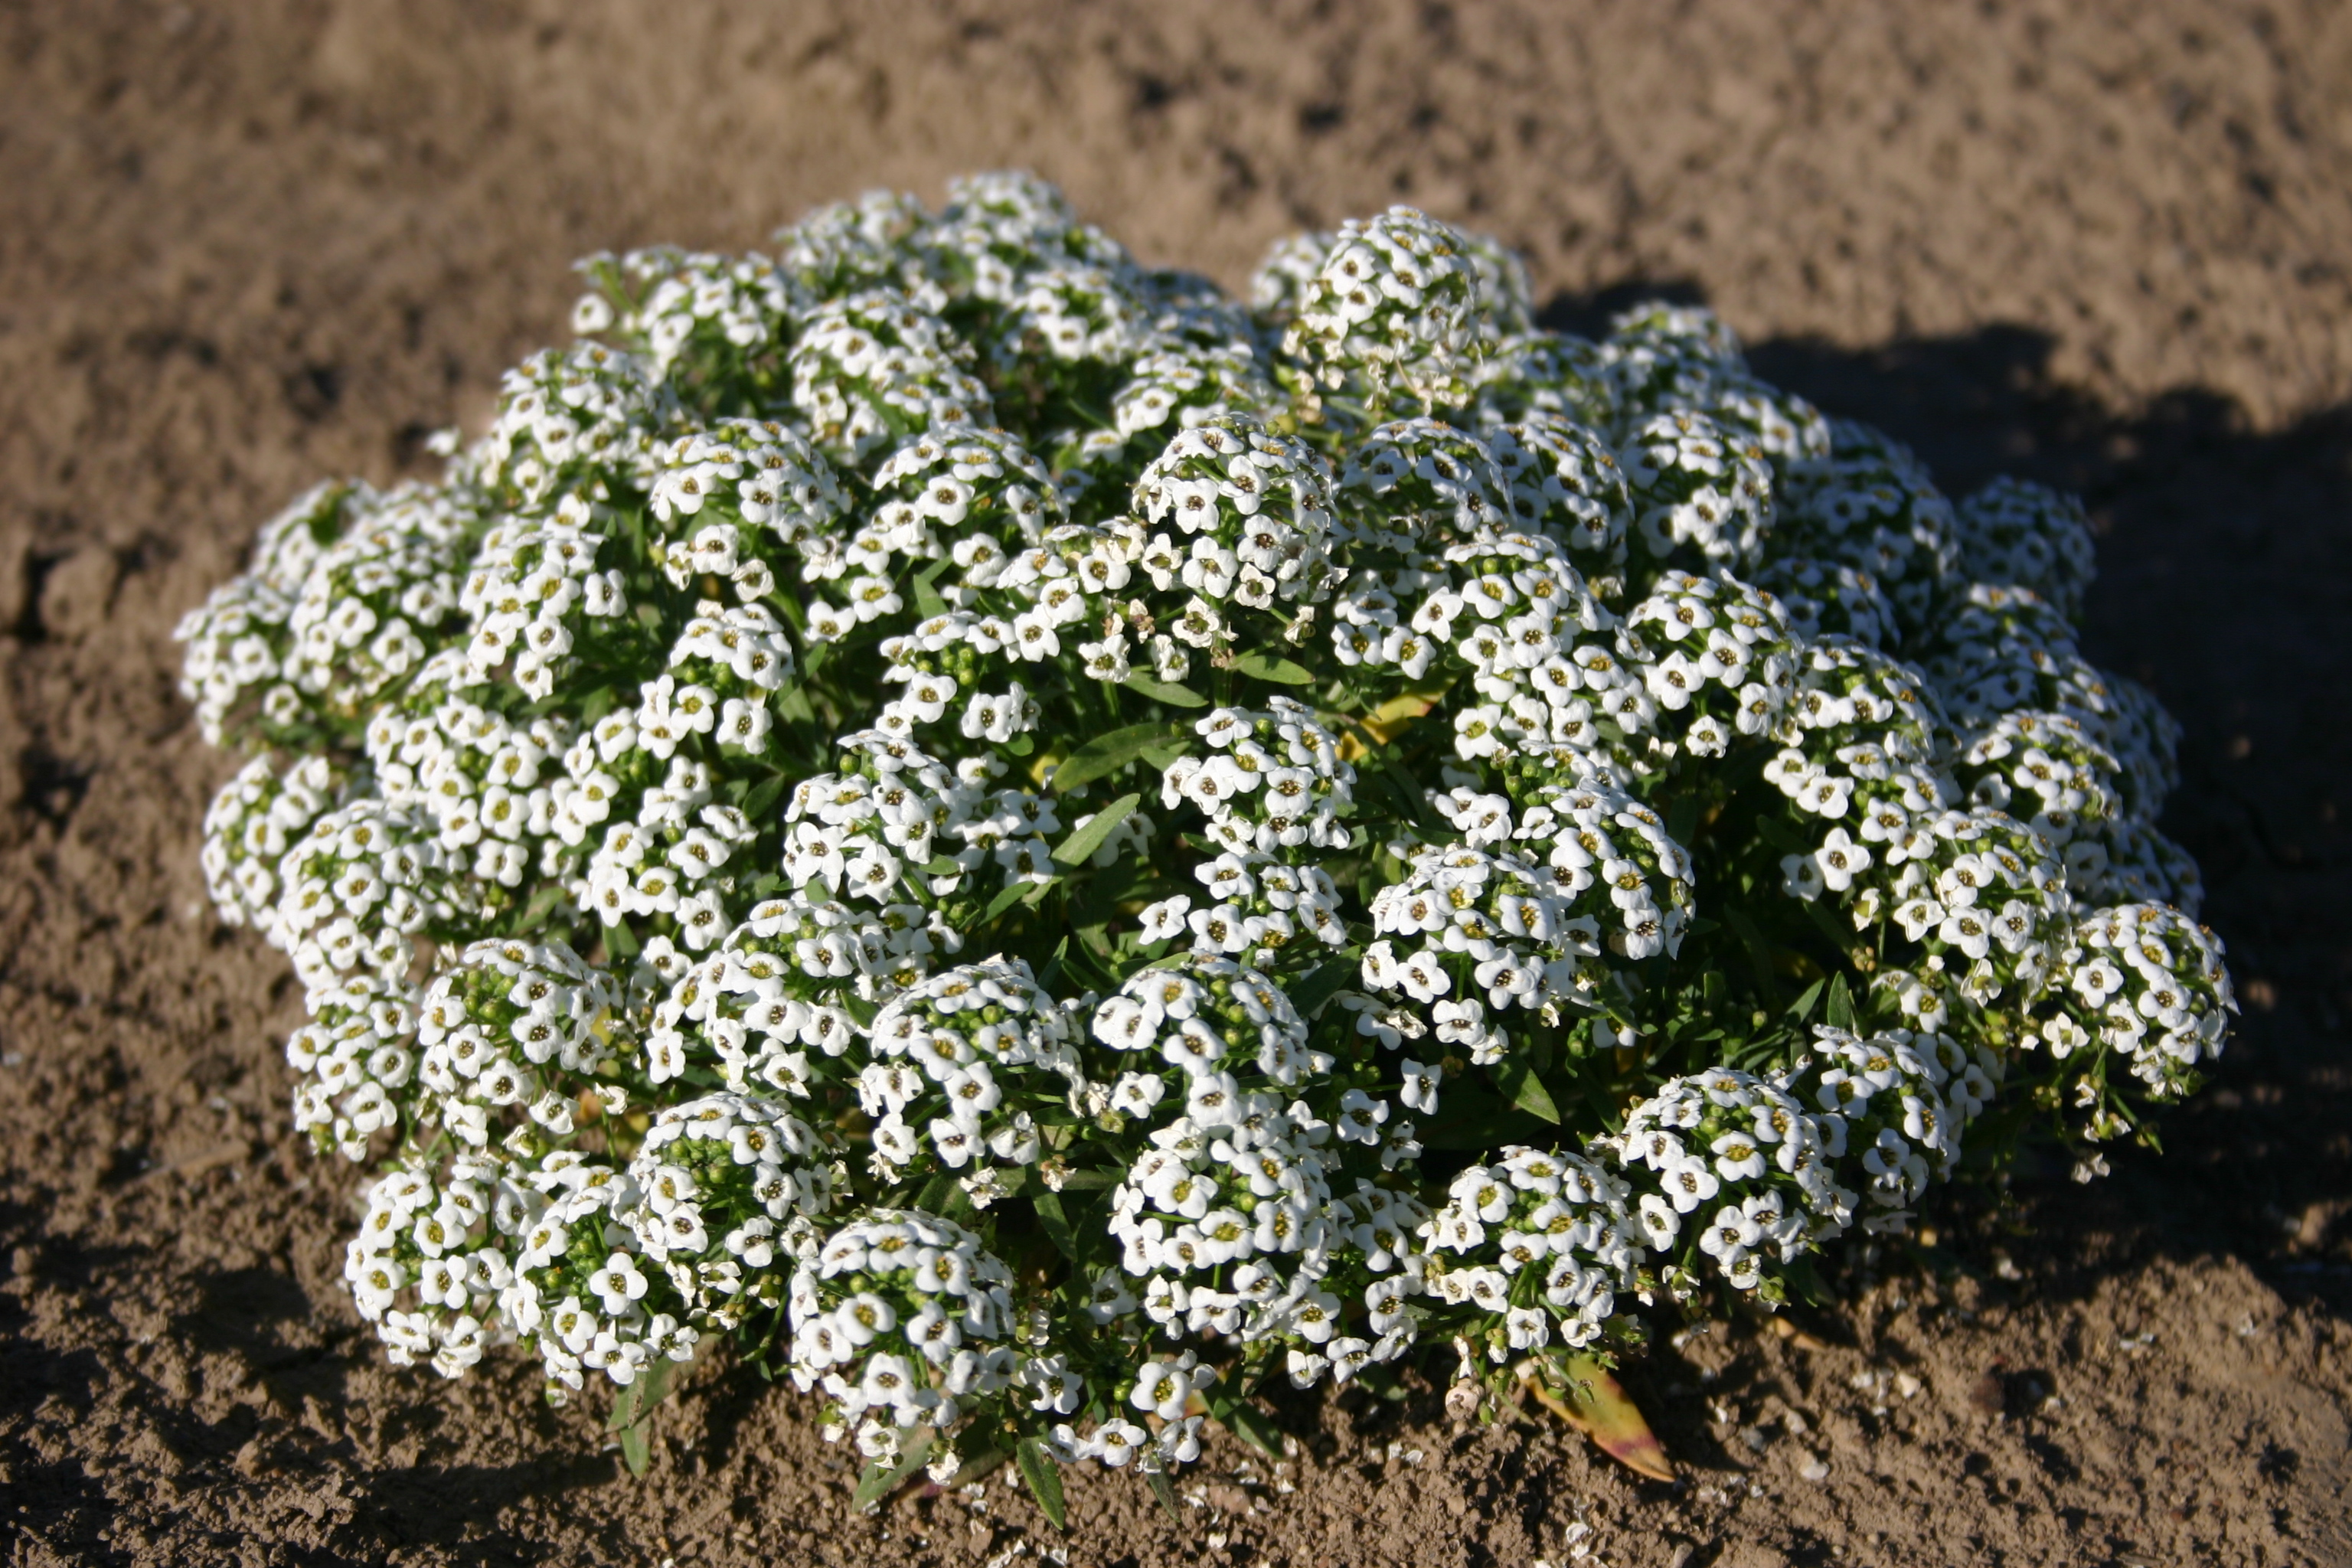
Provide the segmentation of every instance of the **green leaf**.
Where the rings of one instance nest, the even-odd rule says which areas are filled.
[[[1591,1437],[1607,1453],[1644,1478],[1670,1483],[1675,1479],[1672,1464],[1639,1409],[1605,1368],[1591,1356],[1570,1356],[1559,1370],[1564,1374],[1565,1389],[1549,1388],[1540,1377],[1528,1384],[1539,1401]]]
[[[643,1401],[644,1414],[649,1415],[652,1408],[666,1397],[680,1368],[680,1363],[665,1356],[655,1360],[636,1381],[636,1385],[644,1389]]]
[[[1027,896],[1033,889],[1033,885],[1025,882],[1014,882],[1000,891],[988,906],[982,918],[982,924],[992,921]]]
[[[1111,803],[1070,834],[1052,853],[1052,859],[1076,868],[1089,859],[1140,804],[1140,793],[1130,793]]]
[[[1443,1091],[1439,1112],[1418,1124],[1416,1137],[1427,1149],[1486,1151],[1509,1142],[1532,1142],[1545,1136],[1545,1124],[1527,1112],[1515,1108],[1494,1094],[1474,1087],[1447,1087]]]
[[[1031,1195],[1032,1205],[1038,1217],[1041,1228],[1062,1254],[1074,1263],[1079,1261],[1078,1241],[1058,1194],[1052,1191],[1043,1191]]]
[[[1760,987],[1769,1002],[1783,994],[1774,972],[1772,950],[1753,921],[1743,911],[1732,909],[1726,910],[1726,920],[1746,950]]]
[[[1829,980],[1825,1020],[1830,1026],[1851,1033],[1857,1030],[1856,1016],[1851,993],[1843,973],[1832,975]]]
[[[1139,756],[1148,748],[1165,745],[1186,736],[1186,728],[1170,721],[1155,721],[1125,728],[1099,737],[1076,749],[1055,769],[1050,787],[1059,795],[1108,774]]]
[[[1841,924],[1833,916],[1823,900],[1803,901],[1801,906],[1811,922],[1834,950],[1842,953],[1850,952],[1860,940],[1860,933],[1848,924]]]
[[[1035,743],[1031,735],[1024,733],[1016,735],[1003,744],[1003,751],[1011,756],[1024,757],[1034,753]]]
[[[638,1380],[623,1388],[615,1397],[608,1420],[606,1429],[608,1433],[623,1432],[637,1424],[645,1394],[644,1380]]]
[[[780,773],[772,775],[753,785],[743,800],[740,808],[746,816],[756,819],[763,816],[772,809],[785,789],[789,781],[786,774]]]
[[[898,1462],[886,1469],[877,1463],[867,1464],[854,1495],[853,1506],[860,1511],[872,1510],[909,1479],[927,1458],[935,1429],[927,1425],[901,1429],[903,1440]]]
[[[1114,1186],[1125,1178],[1125,1169],[1074,1170],[1063,1179],[1062,1188],[1065,1192],[1096,1190]]]
[[[1373,736],[1360,723],[1350,722],[1345,726],[1366,747],[1369,757],[1379,763],[1384,780],[1394,793],[1406,818],[1420,825],[1433,837],[1442,839],[1450,829],[1437,820],[1422,786],[1402,765],[1394,748]]]
[[[1289,660],[1267,654],[1251,653],[1236,657],[1233,667],[1237,672],[1263,681],[1294,686],[1312,684],[1314,678],[1309,670]]]
[[[519,922],[520,929],[534,930],[543,926],[550,913],[566,896],[566,890],[560,883],[541,887],[532,897],[520,915]]]
[[[1801,1024],[1808,1020],[1820,1001],[1827,982],[1822,981],[1810,985],[1788,1009],[1788,1016]]]
[[[916,1209],[928,1213],[937,1213],[956,1189],[956,1179],[946,1172],[937,1174],[920,1189],[914,1205]]]
[[[1192,709],[1207,706],[1207,700],[1181,685],[1160,682],[1139,675],[1131,675],[1123,684],[1129,689],[1148,699],[1166,705]]]
[[[1285,1458],[1286,1437],[1272,1418],[1246,1398],[1235,1398],[1228,1402],[1220,1402],[1222,1408],[1213,1405],[1213,1414],[1235,1435],[1278,1462]]]
[[[1809,858],[1817,847],[1783,821],[1769,815],[1759,815],[1755,820],[1759,833],[1772,847],[1785,855],[1791,854]]]
[[[1154,1497],[1173,1523],[1181,1528],[1183,1522],[1179,1510],[1176,1497],[1169,1477],[1162,1469],[1146,1472],[1146,1479]]]
[[[1295,1008],[1302,1017],[1309,1017],[1336,994],[1346,988],[1357,975],[1361,966],[1344,958],[1328,961],[1286,989]]]
[[[946,613],[950,607],[938,593],[934,585],[942,570],[951,563],[943,557],[915,575],[911,581],[912,603],[919,618],[928,619]]]
[[[1554,1125],[1559,1124],[1562,1119],[1558,1107],[1538,1074],[1523,1061],[1507,1064],[1498,1076],[1499,1085],[1514,1106]]]
[[[1674,801],[1667,820],[1667,835],[1677,844],[1688,847],[1697,826],[1699,805],[1697,796],[1685,795]]]
[[[1066,1530],[1065,1500],[1056,1460],[1044,1449],[1041,1440],[1035,1437],[1025,1437],[1017,1445],[1015,1455],[1020,1472],[1042,1510],[1057,1530]]]
[[[641,1479],[646,1474],[650,1464],[650,1447],[647,1428],[642,1425],[626,1427],[619,1435],[620,1450],[625,1463],[633,1476]]]
[[[604,928],[604,942],[608,956],[614,960],[626,960],[635,957],[639,951],[639,945],[629,924],[624,921]]]
[[[804,677],[813,679],[823,669],[828,661],[833,645],[829,643],[818,643],[807,650],[802,662]]]

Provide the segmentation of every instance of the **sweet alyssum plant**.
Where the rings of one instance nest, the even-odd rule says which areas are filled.
[[[502,1343],[536,1354],[555,1400],[603,1382],[638,1398],[714,1336],[811,1391],[880,1476],[1011,1453],[1057,1512],[1056,1459],[1163,1470],[1196,1453],[1203,1411],[1247,1426],[1256,1387],[1387,1378],[1421,1346],[1454,1357],[1463,1384],[1561,1386],[1639,1333],[1625,1302],[1721,1292],[1777,1303],[1837,1237],[1897,1230],[1928,1185],[2038,1119],[2078,1147],[2082,1178],[2222,1048],[2231,990],[2189,858],[2150,826],[2173,780],[2174,725],[2146,691],[2083,660],[2073,626],[2094,563],[2077,502],[2007,479],[1953,505],[1904,447],[1758,381],[1723,323],[1697,309],[1636,309],[1601,343],[1536,328],[1522,266],[1501,247],[1404,208],[1277,246],[1243,306],[1196,276],[1146,268],[1027,175],[962,180],[939,215],[894,195],[823,209],[779,235],[774,256],[646,251],[588,260],[576,342],[507,374],[493,424],[431,484],[322,486],[262,530],[252,568],[185,619],[186,687],[208,738],[252,754],[208,813],[204,863],[217,906],[290,954],[312,1019],[289,1040],[296,1126],[320,1150],[378,1168],[345,1273],[394,1360],[457,1375]]]

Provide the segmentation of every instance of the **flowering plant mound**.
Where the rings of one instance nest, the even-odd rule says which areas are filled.
[[[1163,1469],[1194,1456],[1204,1415],[1263,1435],[1256,1388],[1389,1380],[1419,1346],[1453,1354],[1470,1401],[1528,1380],[1558,1394],[1640,1337],[1629,1300],[1787,1297],[1837,1237],[1899,1230],[1929,1185],[2038,1121],[2076,1147],[2084,1179],[2220,1052],[2234,1004],[2189,858],[2150,825],[2174,779],[2175,725],[2146,691],[2084,661],[2074,627],[2094,563],[2079,504],[2011,479],[1953,504],[1904,447],[1759,381],[1724,323],[1698,309],[1642,307],[1599,344],[1535,326],[1525,269],[1502,247],[1403,208],[1276,246],[1244,306],[1197,276],[1147,268],[1026,175],[961,180],[942,213],[887,195],[813,213],[761,256],[656,250],[589,259],[574,342],[507,373],[492,425],[431,484],[321,486],[261,531],[252,568],[185,618],[186,687],[208,738],[251,753],[208,813],[203,861],[217,907],[290,954],[311,1018],[289,1042],[295,1126],[320,1150],[376,1169],[345,1275],[392,1358],[457,1376],[501,1344],[537,1356],[554,1400],[604,1384],[641,1459],[643,1405],[714,1336],[812,1392],[882,1479],[1010,1454],[1057,1513],[1056,1460]]]

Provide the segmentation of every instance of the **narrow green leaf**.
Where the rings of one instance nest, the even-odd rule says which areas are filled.
[[[877,1463],[868,1463],[853,1497],[853,1506],[860,1511],[872,1510],[909,1479],[927,1458],[935,1429],[926,1425],[902,1429],[902,1444],[898,1462],[886,1469]]]
[[[1240,673],[1260,680],[1286,685],[1307,685],[1313,681],[1313,674],[1305,668],[1286,659],[1266,654],[1253,653],[1238,656],[1232,667]]]
[[[1833,916],[1824,899],[1802,902],[1801,906],[1813,925],[1834,949],[1841,952],[1850,952],[1860,941],[1860,933],[1848,923],[1843,923]]]
[[[1696,795],[1685,795],[1675,800],[1671,807],[1667,822],[1667,835],[1678,844],[1688,847],[1697,826],[1699,803]]]
[[[813,679],[828,664],[833,645],[829,643],[819,643],[809,648],[803,658],[803,669],[805,677]]]
[[[1139,793],[1130,793],[1111,803],[1070,834],[1052,853],[1052,859],[1076,868],[1090,858],[1139,805],[1142,797]]]
[[[1178,1506],[1177,1499],[1169,1477],[1163,1470],[1146,1471],[1146,1479],[1154,1497],[1173,1523],[1181,1528],[1183,1522]]]
[[[1830,1026],[1851,1033],[1856,1030],[1856,1016],[1851,993],[1844,975],[1840,973],[1829,978],[1825,1020]]]
[[[772,775],[753,785],[741,803],[741,809],[747,817],[757,819],[767,814],[774,805],[787,786],[789,781],[786,774],[780,773]]]
[[[1148,699],[1170,706],[1191,709],[1207,706],[1207,700],[1182,685],[1161,682],[1138,675],[1131,675],[1123,684],[1129,689]]]
[[[1783,853],[1810,857],[1817,847],[1794,829],[1771,816],[1764,815],[1755,818],[1758,830],[1772,847]]]
[[[1033,885],[1025,882],[1014,882],[1000,891],[992,901],[982,917],[982,924],[992,921],[1027,896],[1033,889]]]
[[[632,1476],[641,1479],[646,1474],[650,1464],[650,1447],[647,1428],[641,1425],[628,1426],[620,1433],[619,1441],[623,1458]]]
[[[1826,984],[1824,980],[1810,985],[1788,1009],[1788,1016],[1801,1024],[1810,1019],[1815,1007],[1819,1005]]]
[[[1071,1226],[1058,1192],[1043,1191],[1031,1195],[1032,1205],[1038,1217],[1041,1227],[1058,1250],[1074,1263],[1079,1260],[1077,1237]]]
[[[919,616],[927,619],[944,614],[950,608],[935,588],[936,568],[949,563],[943,559],[927,571],[915,574],[911,584],[913,605]]]
[[[552,909],[566,897],[566,890],[562,885],[551,885],[541,888],[531,898],[520,918],[520,929],[534,930],[542,926]]]
[[[1050,787],[1056,793],[1064,793],[1108,774],[1139,756],[1147,748],[1164,746],[1186,736],[1185,727],[1169,721],[1155,721],[1125,728],[1099,737],[1077,748],[1055,769]]]
[[[1066,1192],[1095,1190],[1111,1187],[1124,1179],[1126,1173],[1123,1169],[1075,1170],[1063,1179],[1062,1189]]]
[[[1017,1445],[1015,1457],[1021,1474],[1042,1510],[1057,1530],[1066,1530],[1066,1506],[1057,1461],[1045,1451],[1041,1439],[1027,1436]]]
[[[1554,1390],[1538,1378],[1528,1385],[1540,1402],[1591,1437],[1604,1451],[1644,1478],[1672,1483],[1675,1474],[1664,1450],[1633,1400],[1597,1359],[1581,1355],[1570,1358],[1562,1368],[1567,1387]]]
[[[604,942],[608,955],[614,960],[626,960],[635,957],[640,949],[631,927],[624,921],[604,928]]]
[[[937,1174],[919,1190],[914,1206],[922,1212],[936,1213],[955,1189],[955,1178],[947,1172]]]
[[[606,1429],[608,1433],[620,1433],[635,1425],[644,1398],[644,1385],[640,1380],[624,1387],[615,1397],[608,1419]]]
[[[1499,1077],[1501,1086],[1514,1106],[1554,1125],[1559,1124],[1562,1119],[1558,1107],[1538,1074],[1526,1064],[1515,1062],[1507,1066]]]
[[[1378,762],[1383,777],[1396,795],[1405,816],[1434,836],[1442,837],[1446,830],[1429,805],[1425,792],[1402,765],[1394,748],[1373,736],[1360,723],[1350,722],[1345,727],[1366,747],[1370,760]]]
[[[1732,909],[1726,910],[1726,920],[1746,950],[1760,987],[1769,1002],[1783,994],[1774,972],[1772,952],[1757,924],[1743,911]]]
[[[1237,1436],[1277,1462],[1285,1458],[1286,1437],[1271,1417],[1246,1398],[1232,1400],[1219,1415],[1219,1419]]]
[[[1360,966],[1346,959],[1333,959],[1326,962],[1286,989],[1293,1005],[1302,1017],[1309,1017],[1335,994],[1348,986],[1358,975]]]

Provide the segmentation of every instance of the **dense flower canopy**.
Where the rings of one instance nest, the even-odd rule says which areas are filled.
[[[251,753],[208,813],[204,866],[218,909],[290,954],[311,1018],[289,1041],[296,1125],[321,1150],[378,1168],[345,1274],[393,1358],[458,1375],[500,1344],[538,1356],[552,1394],[636,1382],[722,1333],[813,1391],[870,1460],[1012,1449],[1165,1468],[1267,1377],[1340,1384],[1438,1345],[1475,1381],[1550,1375],[1638,1335],[1627,1302],[1725,1291],[1775,1303],[1839,1236],[1895,1230],[1963,1152],[2040,1119],[2078,1148],[2082,1176],[2221,1050],[2233,1001],[2190,858],[2152,825],[2174,778],[2175,725],[2145,690],[2085,661],[2074,627],[2094,561],[2079,503],[2009,479],[1954,505],[1901,445],[1759,381],[1727,326],[1701,309],[1643,306],[1598,343],[1538,328],[1523,267],[1504,248],[1406,208],[1277,245],[1243,306],[1196,276],[1146,268],[1031,176],[960,180],[941,213],[887,194],[811,214],[761,256],[648,251],[588,260],[575,342],[508,373],[492,424],[432,484],[321,486],[262,530],[251,568],[185,618],[186,686],[208,738]]]

